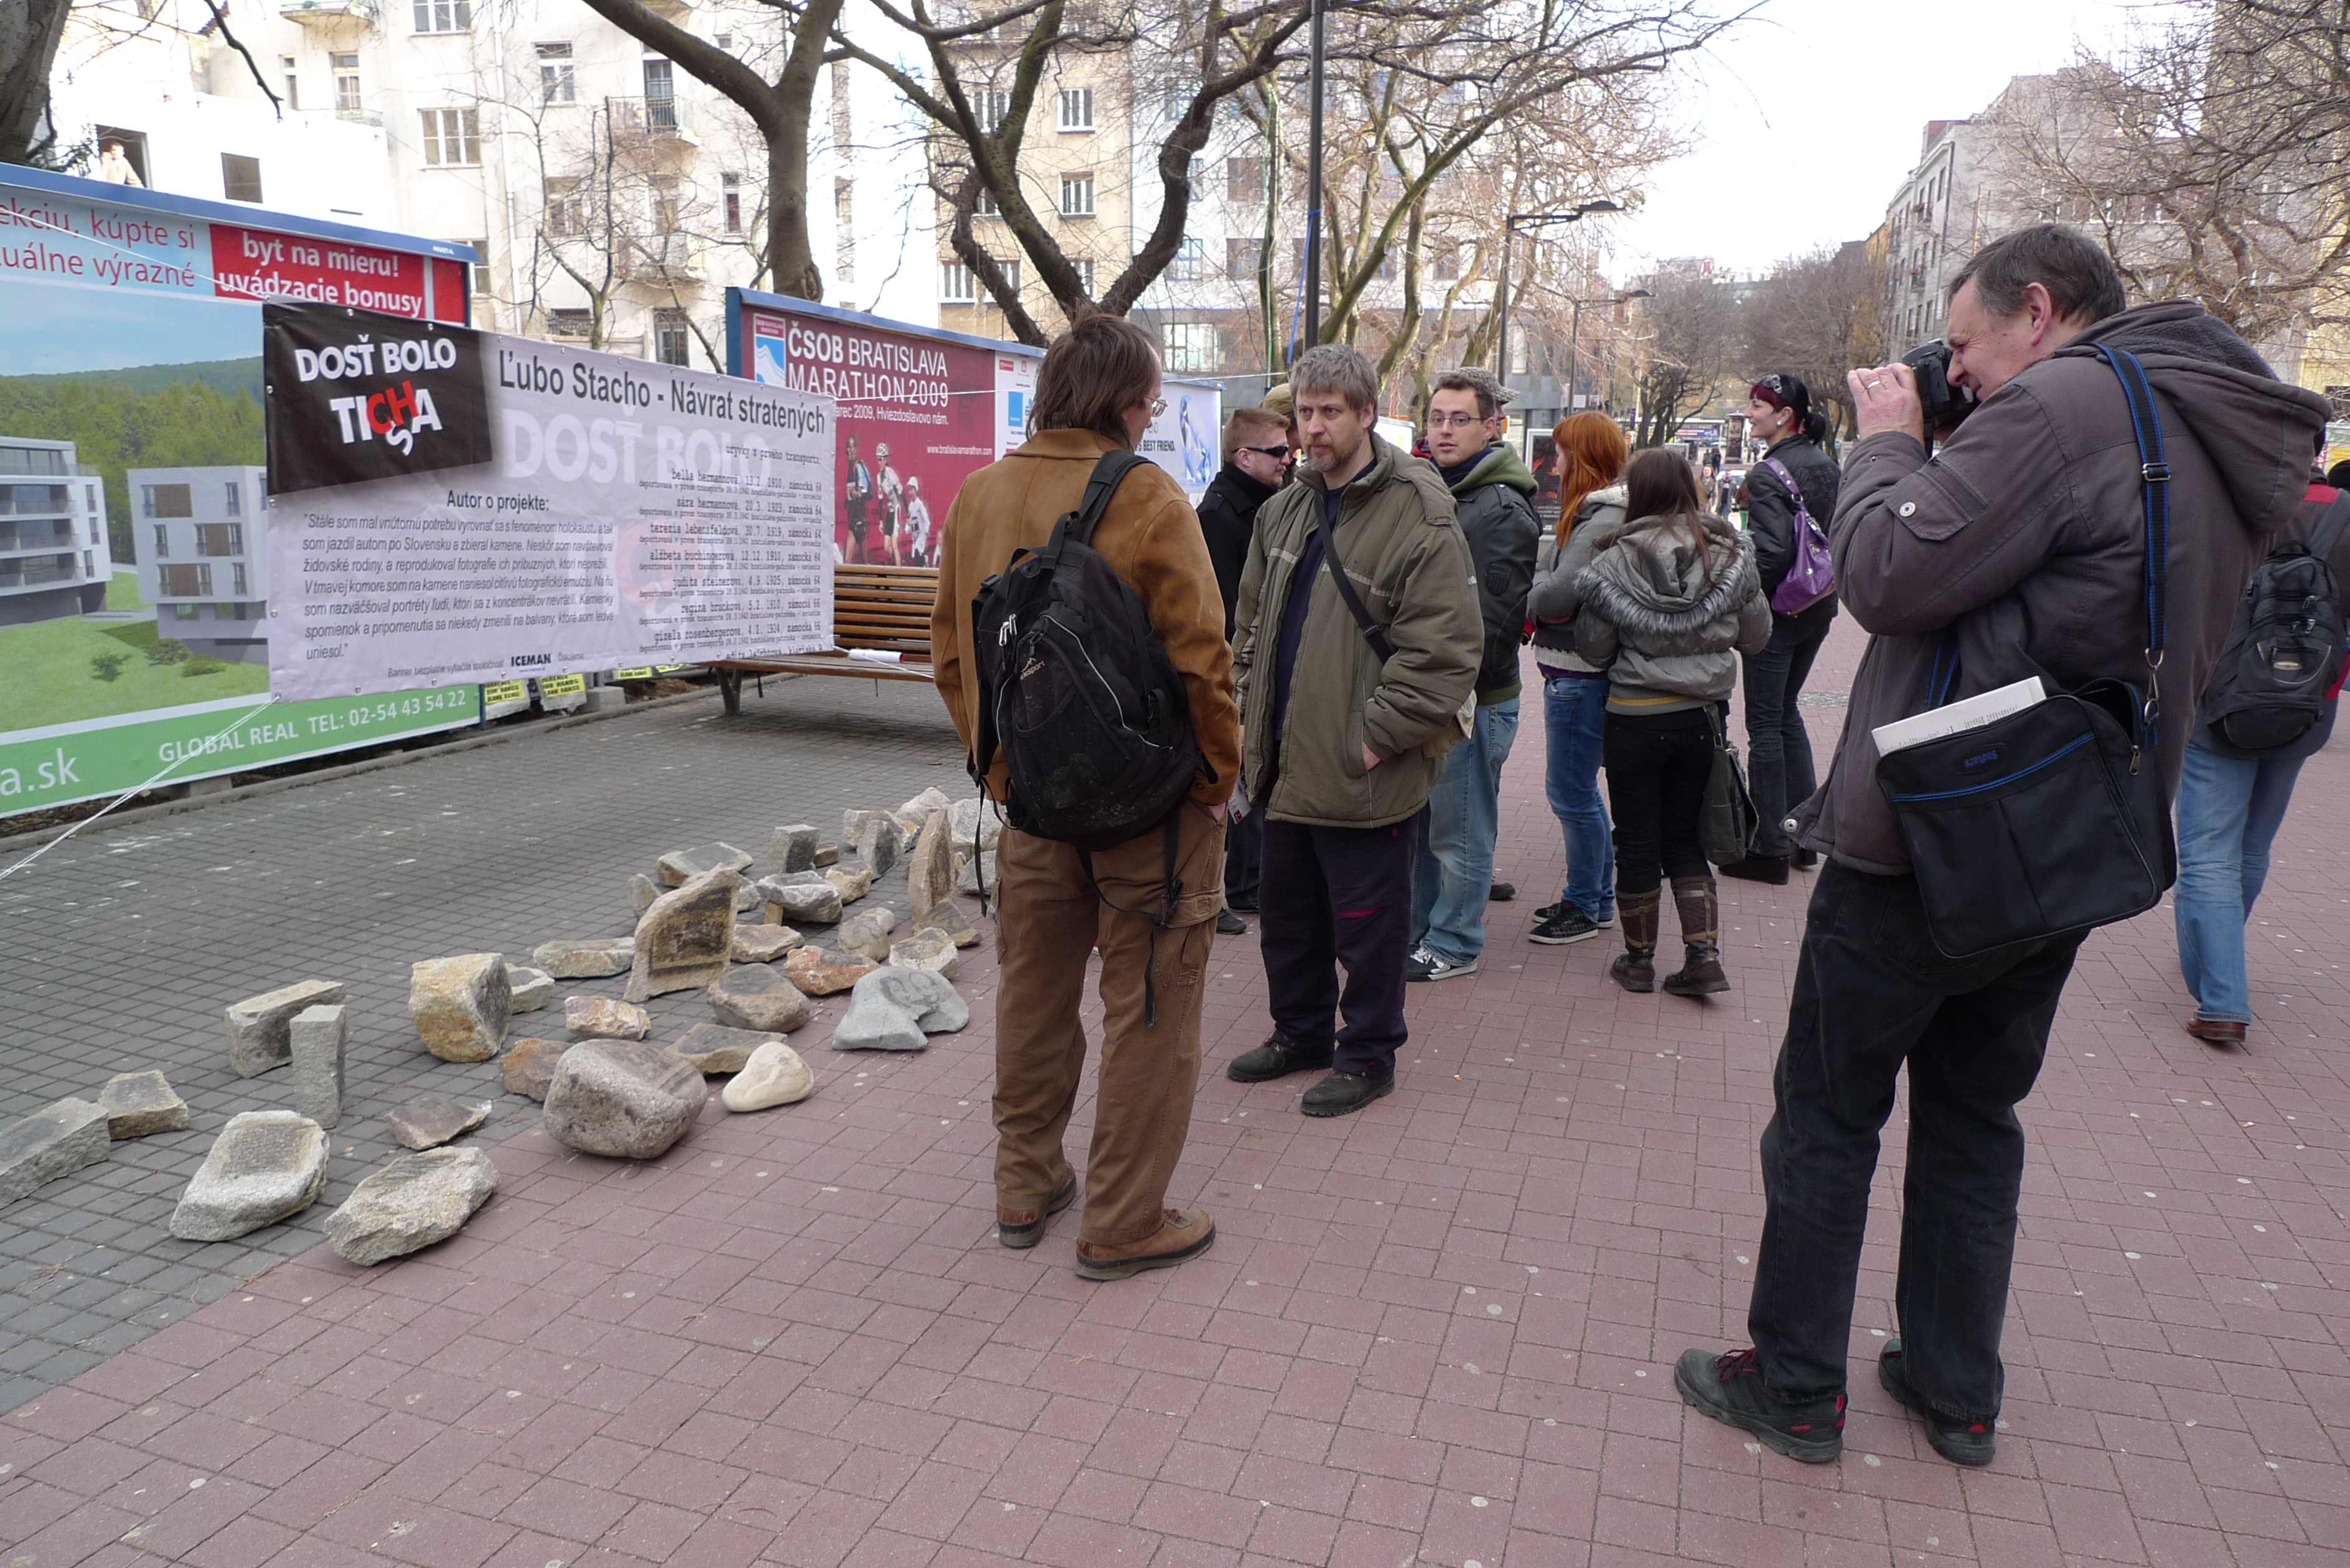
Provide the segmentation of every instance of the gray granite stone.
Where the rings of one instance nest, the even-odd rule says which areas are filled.
[[[348,1057],[347,1008],[340,1004],[310,1007],[296,1016],[290,1025],[293,1078],[290,1098],[294,1109],[317,1122],[323,1129],[338,1126],[345,1096]]]
[[[443,1061],[467,1063],[492,1060],[501,1050],[511,1011],[511,996],[504,957],[495,953],[474,953],[419,961],[411,966],[410,1009],[411,1020],[427,1050]]]
[[[555,940],[541,945],[533,951],[533,963],[557,980],[598,978],[628,972],[633,961],[634,936],[629,937]]]
[[[638,1159],[656,1158],[683,1137],[706,1102],[709,1091],[703,1076],[690,1062],[651,1044],[589,1040],[565,1052],[557,1065],[545,1102],[544,1120],[550,1136],[567,1147],[591,1154]]]
[[[721,867],[740,873],[749,870],[754,863],[751,855],[724,843],[712,843],[691,849],[672,852],[660,857],[656,868],[658,879],[671,888],[681,887]]]
[[[519,1013],[539,1010],[553,1001],[556,988],[554,977],[544,970],[509,963],[507,972],[511,999],[510,1013]]]
[[[813,1011],[807,997],[781,971],[766,963],[734,966],[707,988],[704,994],[719,1022],[740,1029],[775,1033],[786,1033],[806,1024]]]
[[[369,1266],[413,1252],[452,1236],[494,1195],[499,1181],[494,1164],[483,1150],[442,1148],[399,1156],[362,1180],[326,1221],[326,1234],[335,1251],[350,1262]]]
[[[229,1066],[239,1077],[251,1077],[285,1064],[290,1059],[289,1025],[294,1015],[311,1006],[341,1002],[346,993],[340,982],[306,980],[228,1006],[225,1011]]]
[[[290,1110],[275,1109],[244,1113],[231,1118],[182,1193],[171,1221],[172,1234],[184,1241],[213,1241],[234,1239],[300,1212],[317,1199],[325,1186],[328,1142],[318,1124]]]
[[[109,1158],[112,1142],[108,1111],[100,1105],[68,1096],[0,1127],[0,1209],[19,1200],[48,1182]]]
[[[494,1107],[490,1101],[468,1102],[435,1097],[414,1101],[388,1114],[383,1119],[394,1140],[410,1149],[431,1149],[478,1128],[487,1120]]]
[[[814,869],[818,831],[811,825],[801,824],[776,827],[771,836],[766,869],[771,875]]]
[[[666,992],[706,985],[723,973],[729,962],[740,874],[733,867],[722,864],[663,895],[644,915],[636,932],[634,959],[624,998],[639,1003]]]
[[[110,1137],[115,1140],[136,1138],[157,1133],[183,1130],[189,1126],[189,1108],[161,1071],[150,1070],[115,1075],[100,1091],[99,1102],[108,1114]]]

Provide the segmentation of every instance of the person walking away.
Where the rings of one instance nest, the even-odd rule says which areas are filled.
[[[1266,1041],[1228,1064],[1231,1078],[1252,1084],[1305,1070],[1333,1069],[1302,1096],[1306,1116],[1350,1114],[1393,1091],[1396,1054],[1407,1036],[1403,1002],[1411,912],[1412,819],[1426,803],[1448,750],[1461,739],[1484,646],[1473,572],[1450,493],[1434,470],[1376,436],[1378,380],[1370,361],[1352,347],[1320,344],[1298,357],[1289,378],[1306,453],[1304,472],[1261,508],[1240,595],[1233,654],[1244,714],[1243,787],[1265,818],[1259,933],[1274,1030]]]
[[[841,550],[843,561],[863,565],[868,561],[867,528],[874,488],[871,471],[859,457],[858,439],[853,434],[847,437],[846,473],[843,482],[843,508],[837,532],[837,547]]]
[[[1697,998],[1731,989],[1719,957],[1717,888],[1700,845],[1700,820],[1723,710],[1737,676],[1734,654],[1762,648],[1771,632],[1750,538],[1704,509],[1695,472],[1678,452],[1659,448],[1635,455],[1626,470],[1627,523],[1594,537],[1591,562],[1578,576],[1581,602],[1575,619],[1576,652],[1608,676],[1603,752],[1614,822],[1618,904],[1625,947],[1609,973],[1627,992],[1653,992],[1663,880],[1669,876],[1684,948],[1684,963],[1662,982],[1672,994]]]
[[[1720,867],[1722,876],[1775,885],[1786,884],[1791,865],[1816,865],[1816,856],[1794,845],[1783,825],[1788,812],[1817,789],[1811,743],[1798,698],[1836,614],[1834,593],[1792,613],[1781,613],[1777,597],[1796,557],[1799,508],[1825,530],[1835,511],[1840,478],[1838,468],[1818,444],[1829,429],[1825,415],[1814,410],[1807,386],[1793,374],[1772,373],[1752,384],[1746,412],[1754,439],[1764,449],[1749,473],[1747,521],[1765,598],[1773,607],[1772,635],[1764,649],[1743,657],[1745,722],[1749,742],[1749,785],[1758,824],[1749,857]]]
[[[2198,1005],[2186,1032],[2211,1045],[2241,1046],[2251,1018],[2244,936],[2252,909],[2265,883],[2272,845],[2285,815],[2302,764],[2329,741],[2345,670],[2340,656],[2344,628],[2288,630],[2282,651],[2296,657],[2322,645],[2329,655],[2311,683],[2322,695],[2322,707],[2306,730],[2279,743],[2251,749],[2230,737],[2255,740],[2241,714],[2222,716],[2226,668],[2215,675],[2186,752],[2177,804],[2179,873],[2173,902],[2180,971]],[[2314,479],[2277,544],[2301,545],[2326,567],[2336,613],[2350,600],[2350,501],[2336,504],[2344,492]],[[2319,585],[2306,560],[2288,566],[2293,614],[2304,613]],[[2231,639],[2238,658],[2260,655]]]
[[[2286,524],[2305,490],[2304,464],[2327,410],[2323,396],[2281,383],[2241,337],[2190,302],[2126,306],[2121,279],[2102,248],[2076,228],[2037,223],[1984,244],[1958,274],[1948,305],[1952,379],[1983,401],[1929,459],[1913,371],[1893,364],[1850,374],[1858,429],[1830,533],[1842,607],[1870,633],[1825,786],[1797,811],[1796,840],[1825,857],[1809,902],[1761,1158],[1765,1210],[1747,1321],[1752,1348],[1687,1351],[1674,1371],[1684,1401],[1798,1460],[1830,1463],[1841,1450],[1849,1337],[1879,1137],[1907,1064],[1908,1130],[1892,1339],[1878,1358],[1878,1382],[1923,1418],[1929,1442],[1949,1461],[1979,1466],[1993,1459],[2004,1377],[2000,1355],[2025,1152],[2015,1106],[2033,1087],[2082,933],[2056,934],[1954,961],[1935,947],[1899,826],[1877,779],[1874,729],[1929,709],[1938,684],[1960,700],[2035,675],[2065,691],[2101,678],[2143,685],[2149,680],[2144,469],[2122,383],[2097,348],[2126,351],[2141,360],[2166,434],[2169,518],[2159,727],[2151,758],[2168,795],[2178,778],[2196,706],[2263,538]]]
[[[1078,1190],[1062,1140],[1078,1093],[1087,1048],[1079,1011],[1090,952],[1098,946],[1103,1020],[1098,1092],[1076,1265],[1080,1276],[1099,1281],[1179,1263],[1207,1250],[1215,1230],[1205,1209],[1166,1210],[1165,1192],[1185,1141],[1198,1073],[1201,986],[1213,940],[1224,805],[1240,763],[1238,723],[1214,570],[1196,517],[1174,477],[1146,462],[1123,476],[1091,539],[1092,547],[1137,595],[1182,683],[1203,765],[1179,812],[1173,908],[1159,929],[1167,890],[1165,835],[1158,829],[1089,857],[1071,844],[1003,828],[999,863],[995,1179],[999,1238],[1006,1247],[1031,1248]],[[973,593],[1022,551],[1043,547],[1061,516],[1077,509],[1101,456],[1137,446],[1159,404],[1160,370],[1152,337],[1122,317],[1089,316],[1052,344],[1039,369],[1027,442],[964,481],[945,516],[932,628],[936,686],[971,756],[979,731],[980,689],[971,619]],[[1008,774],[1000,756],[982,784],[990,800],[1005,801]]]
[[[1545,780],[1548,803],[1563,831],[1567,877],[1558,902],[1537,909],[1528,940],[1550,946],[1591,940],[1617,921],[1616,864],[1610,823],[1599,785],[1607,694],[1607,672],[1575,652],[1573,620],[1581,600],[1578,576],[1590,562],[1594,538],[1615,532],[1626,520],[1621,476],[1630,449],[1624,431],[1612,418],[1594,410],[1573,414],[1554,428],[1561,474],[1561,507],[1554,536],[1542,545],[1525,612],[1544,687]]]
[[[1265,408],[1238,408],[1229,417],[1221,439],[1224,462],[1201,499],[1198,511],[1224,607],[1226,639],[1232,637],[1240,587],[1259,509],[1286,481],[1292,452],[1284,414]],[[1218,919],[1218,931],[1229,935],[1245,934],[1249,928],[1238,914],[1257,909],[1263,841],[1263,815],[1236,799],[1236,814],[1227,826],[1224,878],[1225,905]]]
[[[1427,435],[1440,475],[1451,491],[1476,576],[1484,639],[1471,732],[1446,757],[1427,805],[1416,821],[1412,951],[1405,962],[1407,981],[1437,981],[1475,973],[1484,943],[1484,908],[1492,893],[1492,871],[1497,836],[1501,775],[1517,735],[1522,683],[1519,651],[1540,530],[1532,502],[1537,482],[1503,439],[1508,395],[1490,371],[1462,369],[1440,373],[1430,394]]]

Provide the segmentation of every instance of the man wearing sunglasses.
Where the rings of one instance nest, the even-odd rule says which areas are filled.
[[[1268,408],[1239,408],[1231,412],[1222,436],[1223,464],[1196,508],[1223,601],[1227,640],[1232,637],[1239,588],[1260,506],[1286,483],[1292,454],[1285,415]],[[1221,934],[1245,934],[1248,928],[1235,911],[1253,911],[1257,905],[1262,840],[1262,815],[1253,810],[1229,824],[1224,877],[1226,906],[1217,920]]]

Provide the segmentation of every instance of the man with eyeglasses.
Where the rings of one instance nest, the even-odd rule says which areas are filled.
[[[1464,368],[1440,374],[1430,400],[1427,437],[1431,459],[1451,493],[1475,569],[1483,638],[1472,724],[1466,739],[1450,753],[1417,826],[1413,911],[1413,948],[1404,965],[1408,981],[1437,981],[1473,974],[1480,965],[1497,833],[1500,776],[1517,733],[1523,608],[1539,547],[1540,525],[1532,504],[1538,482],[1503,439],[1509,394],[1492,373]]]
[[[1286,417],[1279,411],[1262,407],[1234,409],[1222,435],[1223,464],[1204,493],[1197,509],[1223,603],[1227,640],[1232,637],[1239,589],[1259,508],[1286,483],[1292,454]],[[1226,935],[1246,934],[1248,927],[1236,911],[1253,912],[1257,907],[1263,838],[1263,815],[1251,810],[1228,825],[1224,876],[1225,907],[1218,918],[1218,931]]]

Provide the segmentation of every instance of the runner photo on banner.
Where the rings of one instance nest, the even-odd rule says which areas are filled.
[[[818,651],[831,648],[830,506],[834,407],[831,399],[533,340],[315,305],[271,305],[264,315],[273,573],[282,588],[272,603],[271,690],[281,697],[343,696],[405,687],[552,677],[622,667]]]

